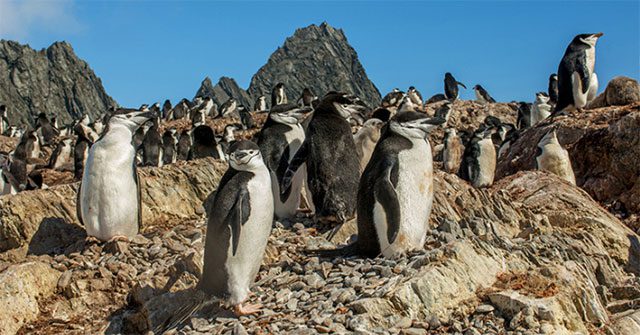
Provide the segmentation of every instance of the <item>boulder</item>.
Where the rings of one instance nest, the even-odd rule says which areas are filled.
[[[588,108],[592,109],[610,106],[619,106],[637,103],[640,102],[640,86],[637,81],[631,78],[623,76],[619,76],[612,79],[608,84],[604,92],[599,95],[589,104]]]

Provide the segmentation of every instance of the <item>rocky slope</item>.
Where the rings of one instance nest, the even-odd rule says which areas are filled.
[[[320,95],[332,90],[338,90],[356,94],[371,106],[377,105],[381,99],[380,93],[373,83],[369,80],[359,60],[356,52],[349,44],[343,31],[332,27],[325,22],[319,26],[313,25],[296,30],[293,36],[287,38],[283,46],[278,48],[270,57],[266,64],[253,76],[248,92],[254,99],[261,95],[270,96],[272,87],[279,82],[283,82],[286,87],[286,92],[289,99],[294,101],[299,98],[303,88],[310,87],[314,94]]]
[[[214,102],[220,107],[224,103],[230,98],[232,97],[248,108],[252,108],[253,102],[251,98],[247,92],[238,86],[238,85],[234,79],[227,77],[221,77],[216,85],[214,86],[210,78],[206,77],[202,82],[194,98],[197,97],[211,97]]]
[[[94,117],[107,110],[109,106],[116,105],[115,101],[106,93],[99,78],[95,74],[88,64],[76,56],[70,44],[63,42],[56,42],[49,47],[38,51],[34,50],[27,45],[23,45],[12,41],[0,40],[0,103],[9,106],[9,119],[12,123],[25,124],[32,122],[32,116],[44,111],[49,117],[56,116],[63,122],[67,122],[83,113],[87,113]]]

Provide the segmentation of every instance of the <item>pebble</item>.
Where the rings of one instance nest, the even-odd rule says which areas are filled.
[[[476,308],[475,313],[481,313],[481,314],[493,312],[496,309],[491,305],[485,304],[481,304],[483,305],[480,305]]]

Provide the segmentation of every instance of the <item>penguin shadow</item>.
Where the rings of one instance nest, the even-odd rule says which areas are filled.
[[[38,229],[32,238],[29,244],[27,254],[32,255],[51,255],[53,256],[62,254],[69,255],[71,252],[83,250],[85,245],[86,232],[82,227],[67,222],[63,219],[59,218],[49,217],[42,220],[39,225]]]

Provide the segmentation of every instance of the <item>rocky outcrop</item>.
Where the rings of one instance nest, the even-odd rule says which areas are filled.
[[[640,214],[640,159],[640,135],[637,131],[640,127],[640,104],[626,106],[602,108],[571,113],[566,116],[556,117],[553,121],[547,120],[532,128],[525,130],[517,141],[513,143],[506,157],[501,157],[498,163],[496,177],[498,179],[519,171],[535,169],[536,145],[541,137],[552,128],[556,129],[559,141],[569,152],[578,186],[585,190],[597,201],[623,217]]]
[[[224,103],[230,98],[232,97],[248,108],[252,108],[253,102],[251,98],[247,92],[238,86],[236,82],[233,78],[225,77],[221,77],[216,85],[214,87],[210,78],[206,77],[202,82],[200,87],[194,97],[211,97],[214,102],[220,107]]]
[[[0,313],[0,335],[10,335],[14,334],[26,323],[34,321],[40,312],[38,302],[50,297],[55,291],[58,280],[61,274],[59,271],[52,269],[50,265],[40,262],[29,262],[11,266],[0,274],[0,306],[2,306],[2,313]]]
[[[45,254],[66,246],[79,238],[84,232],[76,217],[76,191],[80,183],[74,183],[33,191],[25,191],[13,196],[0,196],[0,251],[22,247],[24,253]],[[226,169],[225,163],[211,159],[176,163],[160,169],[146,168],[139,169],[142,195],[142,203],[143,229],[151,229],[156,226],[161,226],[176,220],[185,220],[197,218],[202,214],[200,210],[203,201],[215,187]]]
[[[592,109],[610,106],[621,106],[640,102],[640,84],[635,80],[631,78],[622,76],[613,79],[608,83],[604,92],[599,95],[589,104],[588,108]]]
[[[272,89],[279,81],[285,84],[287,97],[291,101],[298,100],[304,87],[309,87],[313,93],[320,96],[332,90],[344,91],[355,94],[372,107],[379,104],[381,98],[380,93],[373,83],[369,80],[358,58],[356,51],[350,46],[344,33],[341,29],[335,29],[325,22],[319,26],[313,25],[296,30],[293,36],[287,38],[283,46],[279,48],[272,54],[267,62],[252,78],[248,92],[254,99],[261,95],[265,95],[269,97]]]
[[[6,104],[9,108],[8,118],[13,124],[29,124],[33,122],[34,116],[41,112],[45,112],[50,117],[57,116],[60,121],[67,122],[78,117],[84,112],[95,118],[116,103],[105,91],[100,80],[86,62],[76,56],[70,44],[66,42],[56,42],[49,47],[38,51],[32,49],[27,45],[23,45],[12,41],[0,40],[0,104]]]

